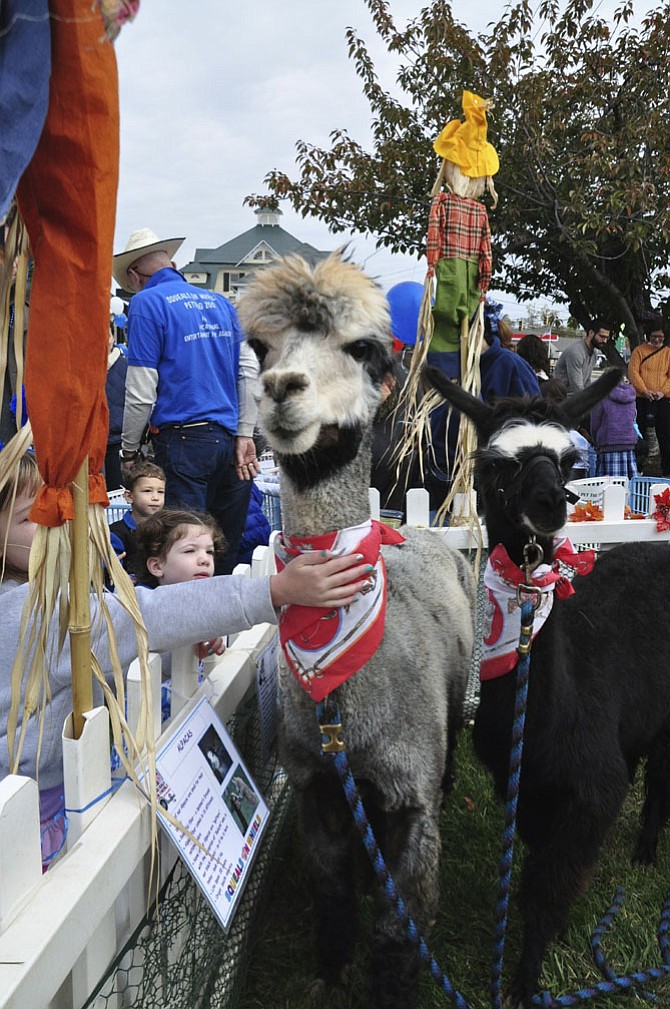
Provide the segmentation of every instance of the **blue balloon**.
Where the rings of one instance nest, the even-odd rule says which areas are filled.
[[[423,285],[410,281],[406,281],[394,285],[387,293],[391,316],[391,329],[394,336],[404,344],[410,346],[415,345],[420,307],[423,296]]]

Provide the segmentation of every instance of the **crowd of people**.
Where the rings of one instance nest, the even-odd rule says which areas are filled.
[[[111,541],[136,587],[152,650],[165,651],[193,642],[200,658],[223,651],[225,635],[260,622],[276,622],[278,608],[285,603],[321,606],[347,605],[363,587],[367,571],[358,557],[340,558],[308,554],[269,579],[223,578],[254,543],[247,516],[258,512],[260,495],[253,482],[260,470],[255,439],[258,363],[244,339],[234,306],[223,296],[189,285],[171,259],[183,239],[161,240],[146,228],[133,233],[123,252],[114,257],[114,275],[124,291],[131,293],[127,315],[127,344],[118,345],[119,325],[126,326],[125,305],[117,297],[111,303],[107,386],[110,420],[105,468],[108,486],[122,486],[129,509],[110,528]],[[634,476],[651,426],[657,431],[663,475],[670,475],[670,353],[661,319],[648,325],[646,341],[633,350],[627,376],[590,415],[587,428],[572,433],[587,467],[589,445],[597,451],[597,473]],[[560,401],[591,382],[598,354],[611,340],[612,328],[604,319],[593,319],[583,338],[573,340],[554,366],[543,340],[530,333],[511,346],[509,327],[494,313],[487,313],[481,363],[481,398],[490,402],[505,396],[541,396]],[[434,411],[431,461],[412,458],[398,466],[393,455],[404,426],[401,393],[407,375],[400,354],[382,381],[382,400],[375,423],[371,485],[379,488],[382,508],[402,516],[406,488],[426,485],[434,508],[445,496],[457,433],[457,421],[445,432],[445,407]],[[15,477],[0,490],[0,548],[4,621],[0,630],[0,649],[9,668],[13,662],[27,588],[28,560],[35,529],[28,513],[42,483],[33,454],[23,456]],[[67,642],[50,670],[53,708],[40,744],[39,728],[33,721],[27,728],[18,771],[39,777],[44,865],[60,851],[64,835],[61,726],[70,706],[70,658]],[[121,665],[129,665],[137,647],[132,622],[122,607],[111,605],[112,624]],[[105,674],[111,679],[110,649],[104,622],[94,623],[98,602],[92,595],[96,653]],[[10,682],[0,685],[0,721],[4,728],[10,704]],[[0,777],[8,773],[7,739],[0,739]],[[267,541],[268,528],[258,534]]]
[[[110,402],[110,438],[121,442],[119,474],[129,500],[128,476],[144,458],[149,443],[152,461],[163,471],[165,506],[209,511],[217,519],[228,547],[217,563],[217,573],[229,573],[240,559],[247,559],[256,542],[266,542],[270,531],[259,508],[260,493],[252,482],[260,471],[255,432],[258,363],[245,342],[233,305],[225,297],[189,284],[171,261],[183,238],[162,240],[147,228],[132,232],[125,249],[114,257],[114,275],[123,290],[133,293],[128,311],[127,354],[120,365],[110,344],[108,395]],[[632,353],[629,368],[630,387],[624,382],[602,406],[591,423],[573,433],[582,457],[580,476],[587,471],[590,446],[597,451],[597,473],[634,476],[647,445],[646,431],[654,424],[658,438],[663,475],[670,473],[670,407],[663,391],[663,376],[668,383],[670,348],[665,348],[661,322],[660,329]],[[558,401],[588,385],[599,358],[613,343],[613,328],[605,318],[593,318],[583,337],[572,340],[553,366],[545,342],[532,333],[512,344],[510,328],[495,304],[485,302],[485,340],[480,360],[482,398],[489,402],[499,397],[544,395]],[[406,346],[383,382],[383,399],[375,426],[371,485],[379,488],[382,510],[402,518],[406,489],[422,485],[429,491],[432,510],[438,509],[449,487],[458,434],[458,418],[447,423],[447,407],[438,407],[431,416],[431,449],[423,456],[397,461],[395,450],[403,432],[402,391],[406,376]],[[407,323],[408,301],[406,291],[396,304],[390,291],[391,323],[397,347],[415,327],[421,295],[418,284],[411,304],[412,325]],[[123,371],[123,401],[119,404],[119,379],[111,389],[115,367]],[[137,522],[136,505],[124,523]],[[631,420],[631,398],[635,399],[635,417]]]

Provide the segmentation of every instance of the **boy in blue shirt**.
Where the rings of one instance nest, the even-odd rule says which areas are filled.
[[[110,529],[111,542],[116,552],[121,558],[125,569],[135,584],[144,569],[144,561],[136,541],[136,530],[139,523],[163,508],[165,496],[165,475],[162,468],[151,462],[143,460],[135,465],[128,475],[124,497],[131,507],[121,519],[111,524]]]

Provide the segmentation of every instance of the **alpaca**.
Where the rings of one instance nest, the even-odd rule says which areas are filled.
[[[669,582],[667,548],[648,543],[622,545],[602,553],[591,573],[574,579],[575,594],[555,601],[532,646],[518,813],[518,830],[528,849],[523,866],[519,900],[524,926],[523,950],[511,989],[511,1006],[529,1006],[538,986],[541,966],[548,944],[567,923],[570,907],[586,884],[605,836],[616,817],[640,761],[645,761],[645,800],[634,860],[644,864],[654,860],[659,832],[670,813],[670,639],[667,631]],[[549,564],[554,556],[554,535],[567,522],[565,484],[576,453],[566,427],[570,428],[616,385],[621,374],[613,368],[592,385],[557,406],[544,401],[501,400],[491,408],[447,381],[439,370],[429,368],[425,377],[448,401],[475,423],[479,446],[475,459],[475,478],[486,519],[490,554],[501,543],[515,566],[522,566],[524,548],[534,537]],[[473,739],[477,754],[491,772],[499,798],[506,796],[515,688],[514,672],[483,680]]]
[[[443,789],[448,785],[456,733],[461,721],[473,640],[474,586],[470,565],[429,530],[403,529],[404,543],[382,549],[388,584],[386,621],[380,646],[361,669],[330,693],[340,712],[348,760],[385,859],[411,915],[421,930],[426,931],[437,907],[440,842],[438,821]],[[260,359],[262,391],[259,420],[280,466],[284,542],[351,528],[370,521],[369,494],[372,424],[380,398],[382,377],[390,370],[392,341],[386,297],[359,268],[336,253],[314,267],[294,256],[259,272],[240,301],[239,312],[248,340]],[[353,860],[357,843],[351,814],[332,763],[322,755],[314,700],[283,663],[280,672],[279,757],[298,793],[307,859],[312,881],[316,919],[317,989],[344,985],[355,947],[356,916]],[[370,1007],[411,1007],[417,1004],[418,957],[388,903],[379,894],[371,952]],[[343,619],[341,610],[325,615]]]

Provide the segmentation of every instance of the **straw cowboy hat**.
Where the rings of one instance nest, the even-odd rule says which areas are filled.
[[[185,237],[160,240],[154,232],[147,228],[143,228],[132,232],[124,250],[120,253],[113,256],[113,275],[119,285],[125,288],[129,280],[127,273],[129,267],[142,257],[154,251],[163,251],[171,258],[185,241]]]

